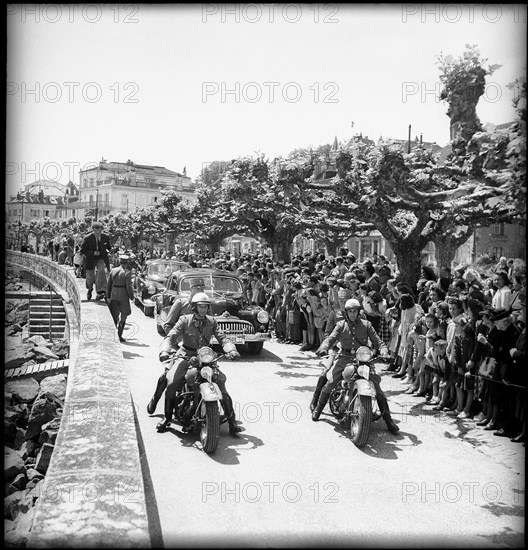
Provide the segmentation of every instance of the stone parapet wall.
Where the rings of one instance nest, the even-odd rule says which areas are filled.
[[[133,407],[121,348],[110,312],[104,302],[80,302],[85,291],[83,279],[76,279],[71,270],[42,257],[24,253],[7,251],[6,261],[35,271],[64,287],[55,289],[60,293],[67,292],[72,310],[77,313],[78,337],[71,355],[65,404],[61,423],[42,492],[37,501],[35,515],[27,547],[60,547],[86,548],[91,547],[151,547],[145,496]]]

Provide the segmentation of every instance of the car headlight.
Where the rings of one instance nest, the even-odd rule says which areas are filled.
[[[357,360],[361,362],[365,362],[369,361],[372,357],[373,355],[372,351],[369,347],[365,346],[360,346],[356,351],[356,356]]]
[[[262,310],[257,313],[257,319],[259,323],[263,324],[267,324],[269,321],[269,314],[264,310]]]

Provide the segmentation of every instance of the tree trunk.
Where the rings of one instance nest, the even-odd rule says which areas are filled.
[[[267,240],[268,246],[272,249],[273,253],[273,261],[284,261],[285,263],[289,263],[291,258],[290,252],[291,246],[293,239],[289,239],[284,235],[276,235],[271,241],[271,239]]]
[[[451,267],[453,261],[455,257],[458,247],[465,243],[471,235],[472,231],[469,230],[462,235],[455,237],[446,233],[439,235],[435,238],[435,256],[438,268],[445,267]]]
[[[421,262],[420,255],[421,250],[419,246],[413,246],[409,243],[398,243],[390,242],[391,247],[395,255],[399,272],[399,280],[408,284],[414,289],[416,289],[416,285],[420,275]]]

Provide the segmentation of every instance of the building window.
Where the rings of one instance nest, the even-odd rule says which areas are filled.
[[[497,236],[503,236],[504,234],[504,224],[502,223],[498,224],[494,224],[492,227],[492,235]]]
[[[95,180],[94,178],[89,178],[89,181],[90,185],[93,185]]]
[[[526,227],[524,225],[520,225],[519,223],[519,236],[524,237],[525,237],[526,233]]]
[[[93,195],[90,195],[89,198],[89,205],[92,206],[94,202],[93,199]]]
[[[50,216],[50,212],[49,210],[45,210],[44,212],[44,216],[48,217]]]
[[[152,200],[153,203],[156,203],[158,198],[157,196],[154,196]]]
[[[30,212],[31,217],[39,217],[39,211],[35,209],[31,209]]]
[[[109,194],[107,193],[105,193],[104,198],[104,204],[105,206],[109,206]]]
[[[127,206],[128,204],[128,198],[127,194],[123,194],[121,197],[121,205],[123,206]]]

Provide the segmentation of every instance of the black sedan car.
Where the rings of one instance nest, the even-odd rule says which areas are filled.
[[[190,268],[189,264],[183,261],[162,259],[155,259],[147,261],[144,267],[136,274],[133,285],[134,290],[135,304],[143,309],[145,316],[153,316],[155,304],[152,298],[156,294],[164,289],[167,279],[172,272],[179,271]]]
[[[241,281],[233,272],[203,268],[194,268],[172,273],[167,280],[163,291],[155,297],[155,315],[158,332],[162,335],[166,335],[164,327],[171,307],[175,300],[181,298],[190,298],[190,281],[199,278],[203,280],[205,284],[204,292],[211,298],[211,307],[210,314],[216,317],[220,329],[231,338],[234,344],[247,344],[249,352],[255,354],[261,354],[264,342],[270,339],[269,315],[263,308],[249,304],[247,299],[244,295]],[[217,343],[214,337],[211,344]]]

